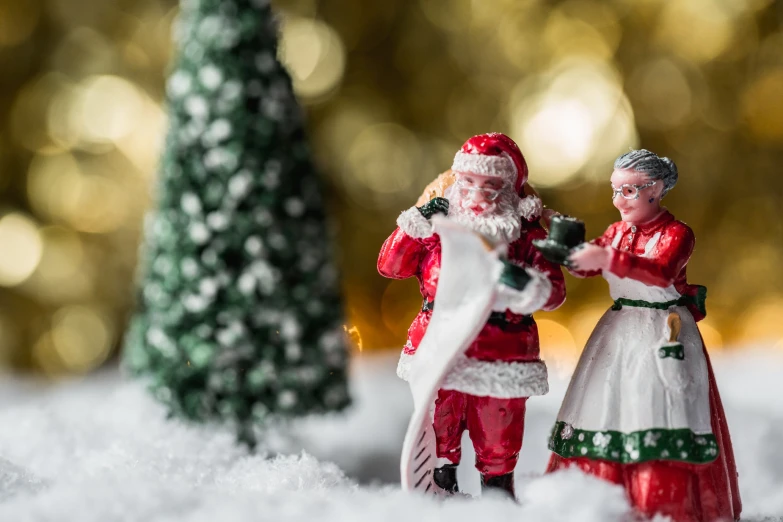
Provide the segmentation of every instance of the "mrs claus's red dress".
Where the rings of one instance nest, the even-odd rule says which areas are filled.
[[[583,352],[568,389],[548,444],[553,453],[547,471],[573,466],[625,487],[630,501],[638,511],[649,516],[660,513],[680,522],[739,520],[741,508],[734,457],[728,427],[707,352],[695,322],[704,318],[705,288],[687,284],[685,268],[695,245],[693,231],[665,210],[650,223],[637,227],[624,222],[613,223],[594,244],[613,247],[608,271],[576,274],[583,276],[601,275],[608,281],[615,304],[599,321]],[[672,340],[669,315],[678,314],[682,326],[678,337]]]

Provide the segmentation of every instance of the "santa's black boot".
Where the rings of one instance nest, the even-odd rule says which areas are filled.
[[[511,499],[515,500],[514,481],[514,472],[510,472],[505,474],[491,477],[482,474],[481,477],[482,492],[485,493],[489,491],[497,491],[508,495]]]
[[[453,494],[458,493],[457,472],[457,464],[447,464],[434,470],[433,479],[436,485],[448,493]]]

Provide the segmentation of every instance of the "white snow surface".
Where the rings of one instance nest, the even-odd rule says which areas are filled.
[[[567,521],[606,522],[628,520],[629,508],[621,489],[573,470],[542,476],[549,454],[545,444],[567,384],[567,376],[553,369],[550,395],[529,400],[524,445],[516,476],[518,505],[500,497],[435,499],[406,493],[399,490],[399,452],[412,405],[407,385],[395,377],[396,355],[355,358],[351,374],[355,404],[347,414],[301,420],[270,433],[263,447],[253,455],[234,443],[233,435],[222,427],[191,425],[166,418],[165,410],[149,397],[139,383],[125,380],[113,369],[83,379],[46,384],[0,375],[0,521],[156,522],[161,521],[432,521],[455,522],[496,521]],[[713,358],[735,446],[744,505],[743,521],[783,521],[783,351],[752,349]],[[480,493],[469,442],[466,437],[459,474],[461,487],[469,493]]]

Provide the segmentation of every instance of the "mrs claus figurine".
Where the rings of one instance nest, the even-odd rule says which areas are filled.
[[[451,172],[440,178],[455,180],[442,196],[401,213],[396,229],[382,246],[377,267],[383,276],[398,279],[417,277],[423,299],[423,306],[411,325],[398,368],[398,375],[410,382],[416,408],[406,438],[401,467],[404,488],[444,494],[458,492],[456,469],[461,459],[461,435],[467,429],[476,452],[476,467],[481,475],[482,489],[494,488],[514,497],[513,473],[522,444],[526,399],[548,391],[546,367],[540,359],[537,327],[531,315],[535,311],[556,309],[565,299],[565,287],[560,265],[547,261],[531,242],[547,236],[539,222],[541,203],[537,197],[523,194],[527,178],[527,164],[515,143],[504,134],[492,133],[471,137],[456,155]]]
[[[634,150],[617,158],[611,178],[613,205],[619,210],[621,220],[609,226],[602,236],[573,250],[567,261],[573,273],[581,277],[604,276],[615,304],[601,318],[585,347],[568,388],[548,445],[553,452],[548,472],[572,466],[624,487],[633,506],[644,515],[663,514],[678,522],[739,520],[741,507],[733,452],[727,424],[712,369],[696,322],[705,317],[706,288],[687,284],[686,266],[694,248],[694,233],[659,203],[679,179],[675,163],[646,150]]]

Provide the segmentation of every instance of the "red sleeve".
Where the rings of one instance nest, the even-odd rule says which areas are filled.
[[[691,229],[683,223],[675,221],[664,229],[650,257],[639,256],[613,248],[610,263],[610,271],[620,277],[625,277],[637,280],[649,285],[664,287],[672,285],[688,261],[695,246],[695,238]]]
[[[619,223],[617,222],[610,225],[603,234],[589,242],[597,246],[604,247],[611,245],[618,230]],[[578,278],[584,278],[597,276],[601,274],[601,270],[595,270],[589,271],[568,269],[569,273]]]
[[[523,261],[528,265],[545,274],[553,286],[549,299],[541,310],[551,311],[556,309],[564,303],[566,295],[565,281],[560,265],[551,262],[545,259],[539,250],[534,247],[532,243],[533,239],[545,239],[547,234],[539,223],[528,224],[527,235],[527,240],[520,243],[520,249],[514,252],[517,259]]]
[[[609,246],[612,244],[619,227],[622,222],[616,222],[611,224],[602,235],[594,239],[591,243],[603,247]]]
[[[385,277],[396,279],[404,279],[418,275],[419,265],[427,249],[422,241],[408,235],[398,227],[387,239],[382,246],[377,263],[378,272]]]

